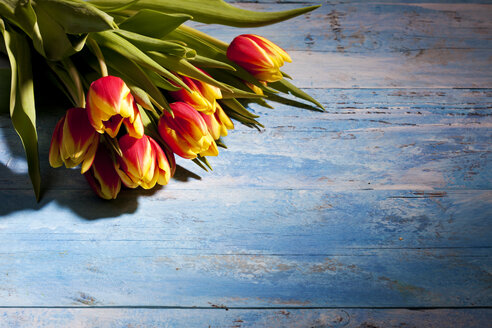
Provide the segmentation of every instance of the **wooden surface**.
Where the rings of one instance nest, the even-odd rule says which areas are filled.
[[[176,177],[166,187],[149,191],[123,191],[117,201],[107,202],[97,199],[77,170],[50,169],[47,162],[48,142],[60,111],[47,111],[38,118],[44,189],[42,201],[36,205],[28,182],[22,148],[7,116],[0,116],[0,327],[449,327],[489,327],[492,320],[492,189],[491,139],[492,135],[492,5],[486,1],[273,1],[235,2],[240,7],[261,10],[282,10],[320,2],[325,6],[310,14],[273,26],[249,30],[193,24],[200,29],[229,42],[236,34],[249,32],[264,35],[287,49],[295,61],[284,68],[302,88],[324,104],[328,111],[322,113],[276,104],[274,110],[254,107],[266,129],[259,132],[239,125],[225,140],[229,148],[210,161],[215,171],[207,174],[191,163],[180,161]]]

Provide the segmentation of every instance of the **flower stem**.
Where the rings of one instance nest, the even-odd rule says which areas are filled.
[[[81,108],[85,108],[85,95],[81,81],[80,76],[75,66],[72,61],[68,58],[66,58],[61,61],[63,65],[68,73],[74,85],[75,89],[73,93],[74,94],[76,95],[74,100],[76,103],[75,105]]]
[[[108,71],[106,63],[103,55],[96,41],[95,42],[92,38],[88,38],[87,43],[88,41],[88,45],[98,60],[101,72],[101,76],[108,76]]]

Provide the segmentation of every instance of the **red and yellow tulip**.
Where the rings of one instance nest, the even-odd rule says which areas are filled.
[[[139,111],[129,89],[122,79],[114,76],[105,76],[93,82],[90,87],[87,96],[87,107],[90,121],[95,130],[100,133],[106,132],[110,137],[115,138],[123,122],[131,135],[137,138],[142,138],[144,129]]]
[[[217,105],[217,99],[223,98],[220,89],[207,83],[184,76],[179,76],[182,81],[192,90],[190,92],[184,89],[177,90],[169,93],[175,100],[188,103],[198,111],[208,114],[212,114],[215,112]],[[201,71],[206,74],[208,73]]]
[[[141,138],[134,138],[127,134],[119,139],[119,145],[123,156],[118,156],[115,165],[116,171],[125,185],[130,188],[134,188],[141,186],[145,189],[149,189],[154,187],[156,183],[162,185],[167,184],[174,170],[170,165],[166,155],[162,148],[158,145],[156,141],[150,137],[145,135]],[[172,161],[174,167],[174,158]]]
[[[84,173],[91,167],[99,144],[100,135],[95,131],[89,121],[87,110],[82,108],[70,108],[66,113],[59,121],[55,127],[52,138],[49,153],[49,162],[52,167],[61,167],[64,163],[67,168],[75,167],[82,163],[81,172]]]
[[[84,174],[89,184],[98,196],[104,199],[116,199],[117,196],[121,188],[121,180],[115,169],[114,164],[109,152],[104,145],[100,145],[96,153],[93,164],[89,170]]]
[[[207,126],[208,130],[215,141],[221,137],[227,136],[229,130],[234,129],[234,124],[221,107],[220,105],[217,105],[217,108],[214,114],[209,115],[202,113],[200,113],[205,122]]]
[[[284,61],[291,62],[290,56],[281,48],[263,37],[251,34],[244,34],[238,36],[232,41],[227,50],[227,57],[246,70],[260,81],[271,82],[280,81],[283,77],[280,68],[284,63]]]
[[[193,159],[199,155],[204,156],[218,156],[218,151],[217,146],[209,131],[205,121],[202,117],[193,107],[186,103],[182,102],[176,102],[170,104],[174,117],[170,114],[166,112],[161,116],[158,126],[159,133],[164,140],[174,153],[184,158]]]

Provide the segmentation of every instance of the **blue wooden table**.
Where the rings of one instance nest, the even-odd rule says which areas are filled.
[[[488,327],[492,321],[492,159],[492,5],[487,1],[404,0],[400,1],[259,1],[234,3],[240,7],[266,11],[287,9],[320,2],[323,7],[307,15],[274,26],[247,30],[197,24],[193,26],[229,42],[239,32],[261,34],[286,48],[295,61],[284,68],[304,90],[324,104],[328,111],[322,113],[281,105],[272,110],[252,106],[266,128],[259,132],[239,125],[225,140],[229,148],[210,160],[215,170],[210,174],[181,159],[175,178],[165,187],[149,191],[123,191],[115,202],[97,200],[77,170],[50,169],[47,158],[51,133],[60,112],[48,111],[38,116],[44,194],[41,203],[35,203],[28,179],[22,148],[7,116],[0,117],[0,327]]]

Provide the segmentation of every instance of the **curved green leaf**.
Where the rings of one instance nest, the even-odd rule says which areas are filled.
[[[195,66],[197,66],[201,68],[218,68],[226,70],[235,71],[237,70],[232,66],[226,63],[216,60],[204,56],[198,55],[194,56],[196,57],[191,58],[187,58],[188,61]]]
[[[192,18],[191,16],[182,14],[168,14],[153,10],[142,9],[135,14],[124,21],[118,26],[122,29],[133,32],[150,37],[157,38],[161,38],[178,27],[186,21]]]
[[[258,118],[259,116],[248,111],[238,100],[234,99],[221,99],[220,102],[236,113],[246,118],[253,119]]]
[[[105,31],[103,32],[94,33],[90,35],[100,46],[108,48],[117,52],[141,66],[149,69],[170,80],[185,89],[191,92],[191,90],[180,79],[160,65],[134,45],[122,37],[110,31]]]
[[[186,59],[173,56],[168,56],[164,54],[155,52],[149,52],[149,56],[162,66],[167,68],[186,76],[202,81],[219,88],[227,91],[232,92],[232,90],[226,85],[214,79],[210,76],[204,73],[189,63]]]
[[[183,13],[193,16],[193,20],[210,24],[219,24],[240,27],[256,27],[263,26],[283,21],[303,14],[311,11],[321,6],[319,5],[277,12],[257,12],[238,8],[231,5],[222,0],[141,0],[129,8],[132,10],[149,9],[169,13]],[[89,0],[90,3],[101,6],[117,5],[115,3],[125,3],[125,1],[117,0]]]
[[[276,82],[270,83],[269,84],[271,87],[279,91],[284,93],[289,94],[289,93],[299,98],[303,99],[312,103],[319,107],[320,109],[325,110],[325,109],[322,104],[303,91],[301,90],[291,83],[284,79],[281,80]]]
[[[170,55],[182,57],[193,57],[197,53],[192,49],[188,48],[178,43],[145,36],[132,32],[121,29],[113,31],[126,39],[132,43],[142,51],[154,51],[163,52]]]
[[[61,25],[66,33],[73,34],[80,34],[92,32],[97,32],[107,30],[113,28],[113,18],[109,15],[87,2],[82,0],[36,0],[36,5],[46,11],[57,23]]]
[[[36,119],[33,83],[31,67],[30,49],[27,41],[24,36],[7,28],[2,20],[0,20],[0,31],[2,32],[11,67],[11,84],[10,107],[10,114],[13,125],[21,140],[25,150],[29,174],[36,198],[39,202],[41,181],[38,148],[36,126]]]

